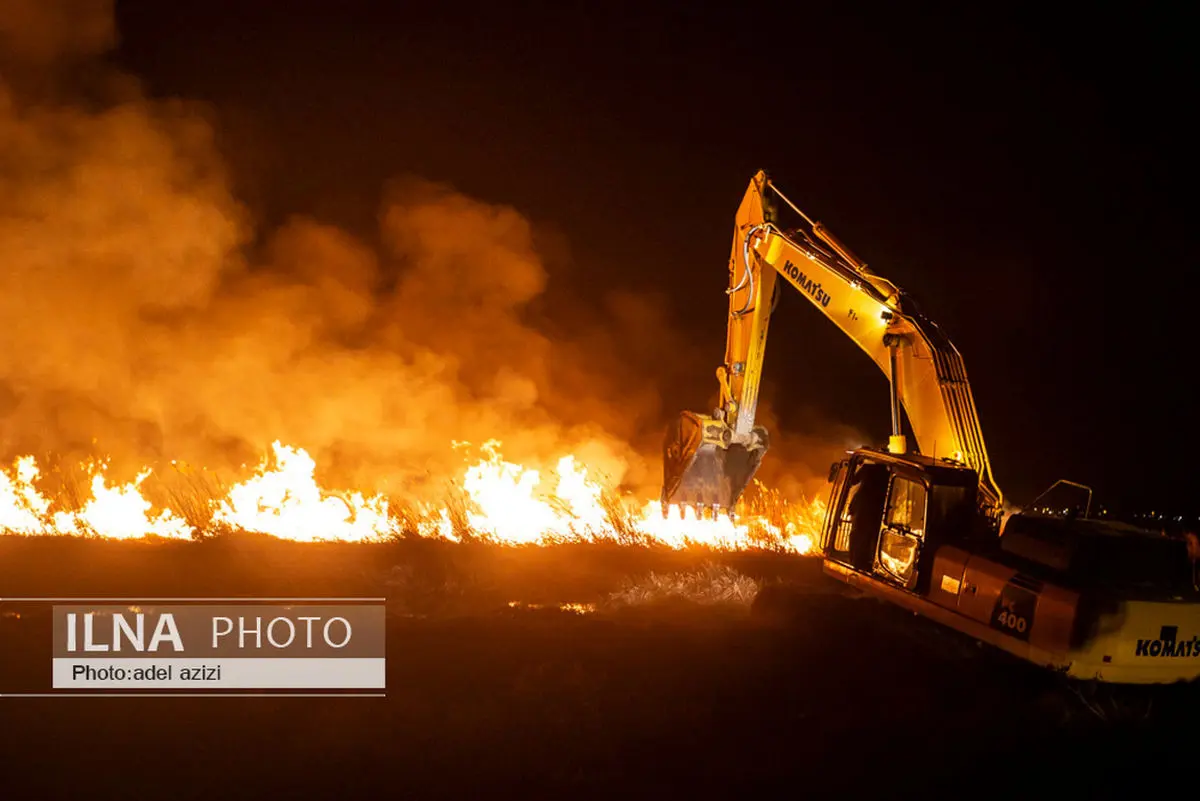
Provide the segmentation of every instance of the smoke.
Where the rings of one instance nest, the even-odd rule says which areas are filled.
[[[712,369],[670,322],[663,299],[619,293],[577,300],[571,330],[551,330],[534,310],[552,282],[531,223],[514,209],[488,204],[419,178],[399,178],[386,187],[379,216],[379,248],[319,220],[297,216],[274,231],[255,231],[250,213],[232,194],[206,109],[183,101],[153,102],[119,79],[108,83],[121,89],[105,102],[52,99],[28,86],[62,85],[56,77],[116,43],[110,2],[0,2],[0,60],[46,81],[0,83],[0,414],[0,453],[52,453],[71,458],[109,454],[118,470],[168,458],[216,466],[254,462],[274,438],[309,449],[331,480],[371,490],[425,493],[461,471],[465,455],[451,444],[501,439],[505,457],[546,467],[570,451],[613,479],[643,491],[657,487],[663,410],[657,388],[677,374]],[[823,467],[788,474],[801,483],[825,476]]]
[[[101,54],[118,43],[112,0],[1,0],[0,5],[0,49],[6,61],[21,62],[43,68],[60,65],[67,61]]]

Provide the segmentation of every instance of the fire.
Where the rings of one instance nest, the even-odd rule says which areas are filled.
[[[467,512],[471,528],[486,537],[509,543],[532,543],[550,539],[577,538],[604,536],[611,527],[601,501],[602,487],[588,478],[586,469],[577,466],[574,456],[565,456],[557,463],[557,481],[552,492],[544,491],[540,472],[505,461],[499,455],[499,443],[493,440],[484,444],[483,449],[488,456],[468,469],[462,486],[478,511]]]
[[[6,472],[0,472],[0,530],[23,534],[39,533],[43,526],[42,521],[50,504],[32,484],[41,472],[32,456],[17,458],[11,476]]]
[[[316,463],[305,451],[286,446],[277,441],[272,445],[275,467],[269,458],[264,460],[255,476],[231,488],[227,497],[219,502],[213,518],[214,523],[251,532],[268,534],[281,538],[308,541],[327,539],[361,541],[385,537],[393,531],[385,498],[366,499],[360,492],[337,495],[323,492],[315,480]]]
[[[566,516],[535,495],[541,481],[540,472],[507,462],[500,458],[495,440],[484,445],[489,456],[467,470],[462,486],[479,511],[468,511],[468,518],[471,528],[487,537],[514,544],[535,542],[544,537],[569,533],[570,525]]]
[[[459,540],[468,536],[504,544],[545,544],[558,541],[614,539],[683,548],[695,545],[724,549],[767,547],[803,554],[810,553],[825,510],[821,501],[791,505],[769,494],[739,518],[700,519],[693,510],[668,509],[665,516],[659,501],[639,502],[619,497],[598,480],[572,454],[561,457],[553,470],[543,471],[504,460],[497,441],[482,444],[483,457],[466,467],[458,484],[462,494],[458,504],[417,504],[397,511],[384,496],[325,490],[316,479],[316,462],[305,450],[276,442],[251,477],[206,500],[208,516],[202,521],[182,510],[156,507],[141,493],[149,468],[127,484],[111,484],[103,464],[88,466],[90,498],[77,509],[54,508],[63,505],[45,497],[36,484],[42,475],[33,457],[20,457],[9,470],[0,470],[0,532],[25,535],[52,534],[130,539],[152,536],[179,539],[237,529],[296,541],[378,541],[405,534]]]
[[[801,533],[796,522],[788,520],[783,529],[764,520],[758,519],[745,524],[733,522],[730,518],[700,519],[693,509],[678,510],[670,509],[667,516],[663,517],[660,502],[654,501],[649,503],[643,516],[644,525],[653,539],[677,548],[685,547],[691,544],[700,544],[731,550],[750,547],[764,539],[781,542],[786,549],[804,554],[811,551],[813,542],[809,533]],[[756,528],[760,537],[754,537]]]
[[[183,519],[169,510],[163,510],[151,516],[152,505],[141,495],[140,486],[151,473],[145,469],[129,484],[110,487],[104,474],[104,465],[91,475],[90,486],[92,497],[80,510],[49,513],[52,504],[34,485],[41,473],[33,457],[25,456],[16,460],[11,474],[0,470],[0,531],[21,534],[89,535],[121,539],[141,538],[151,535],[168,538],[189,538],[192,530]]]
[[[154,516],[150,516],[151,504],[140,494],[139,487],[151,472],[146,469],[132,482],[123,486],[109,487],[103,475],[92,476],[91,487],[93,496],[82,509],[75,513],[59,512],[54,515],[54,529],[66,533],[90,533],[109,538],[138,538],[152,535],[167,538],[190,538],[191,530],[186,521],[169,510],[164,510]]]

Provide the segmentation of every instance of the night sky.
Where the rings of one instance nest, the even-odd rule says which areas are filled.
[[[1199,444],[1190,386],[1194,357],[1187,279],[1197,265],[1191,227],[1183,218],[1191,190],[1195,55],[1184,43],[1186,26],[1165,11],[1081,12],[1071,20],[1009,10],[918,13],[909,3],[881,13],[789,4],[786,15],[758,6],[713,5],[716,11],[652,11],[647,5],[554,3],[532,11],[457,3],[141,2],[118,3],[119,63],[143,78],[151,95],[191,97],[211,103],[239,194],[268,226],[295,212],[314,214],[372,236],[382,183],[398,173],[416,173],[492,202],[512,205],[568,241],[573,269],[560,279],[658,293],[717,367],[723,354],[726,266],[734,212],[754,170],[764,168],[801,208],[828,225],[875,270],[909,290],[963,353],[998,483],[1019,504],[1060,477],[1094,485],[1106,502],[1200,512],[1191,485],[1197,470],[1183,458]],[[764,391],[791,427],[822,417],[849,422],[882,441],[889,426],[886,380],[855,346],[790,290],[771,326]],[[666,400],[671,407],[701,409],[716,384],[707,372]]]

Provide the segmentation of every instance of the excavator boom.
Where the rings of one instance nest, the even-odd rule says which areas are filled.
[[[664,514],[675,504],[691,503],[731,511],[767,451],[767,434],[754,423],[765,345],[779,275],[853,340],[890,379],[892,430],[887,449],[861,447],[831,466],[828,508],[813,543],[825,575],[1069,679],[1102,684],[1171,684],[1200,681],[1200,661],[1179,658],[1200,654],[1200,590],[1187,543],[1086,516],[1091,496],[1087,487],[1064,482],[1083,493],[1082,515],[1053,518],[1035,511],[1010,514],[1000,532],[1002,494],[994,482],[962,357],[938,327],[923,316],[900,288],[876,274],[822,225],[803,214],[759,172],[752,181],[737,214],[730,263],[728,336],[725,362],[718,370],[721,404],[708,416],[685,411],[667,435],[664,465]],[[774,211],[776,201],[791,206],[806,225],[785,231]],[[906,415],[912,436],[904,436]]]
[[[972,468],[979,476],[981,509],[991,517],[998,517],[1003,496],[993,478],[962,356],[936,325],[919,314],[905,294],[888,280],[876,275],[826,228],[797,209],[760,171],[751,181],[737,213],[730,257],[729,308],[725,362],[717,371],[721,403],[710,416],[685,411],[668,432],[664,447],[663,506],[688,505],[731,511],[755,473],[768,446],[767,432],[755,422],[767,333],[780,275],[852,339],[890,379],[892,433],[888,449],[894,453],[915,452]],[[778,223],[777,203],[781,201],[794,209],[807,226],[785,232]],[[901,410],[906,413],[915,441],[910,448],[902,429]]]

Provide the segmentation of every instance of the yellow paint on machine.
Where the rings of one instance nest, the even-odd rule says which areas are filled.
[[[1200,639],[1200,605],[1186,603],[1125,601],[1113,612],[1101,618],[1100,630],[1080,648],[1049,648],[1005,634],[991,626],[960,613],[953,605],[931,601],[833,560],[825,559],[824,570],[827,574],[884,600],[902,607],[1029,662],[1061,672],[1074,679],[1145,685],[1188,682],[1200,679],[1200,657],[1197,650]],[[1164,627],[1177,629],[1171,655],[1167,657],[1162,637]],[[1184,647],[1181,655],[1175,655],[1185,638],[1191,649]]]
[[[1096,679],[1109,682],[1143,684],[1194,680],[1200,678],[1200,607],[1193,603],[1129,601],[1121,604],[1115,612],[1101,617],[1099,629],[1085,647],[1071,654],[1072,661],[1069,676],[1084,679]]]

